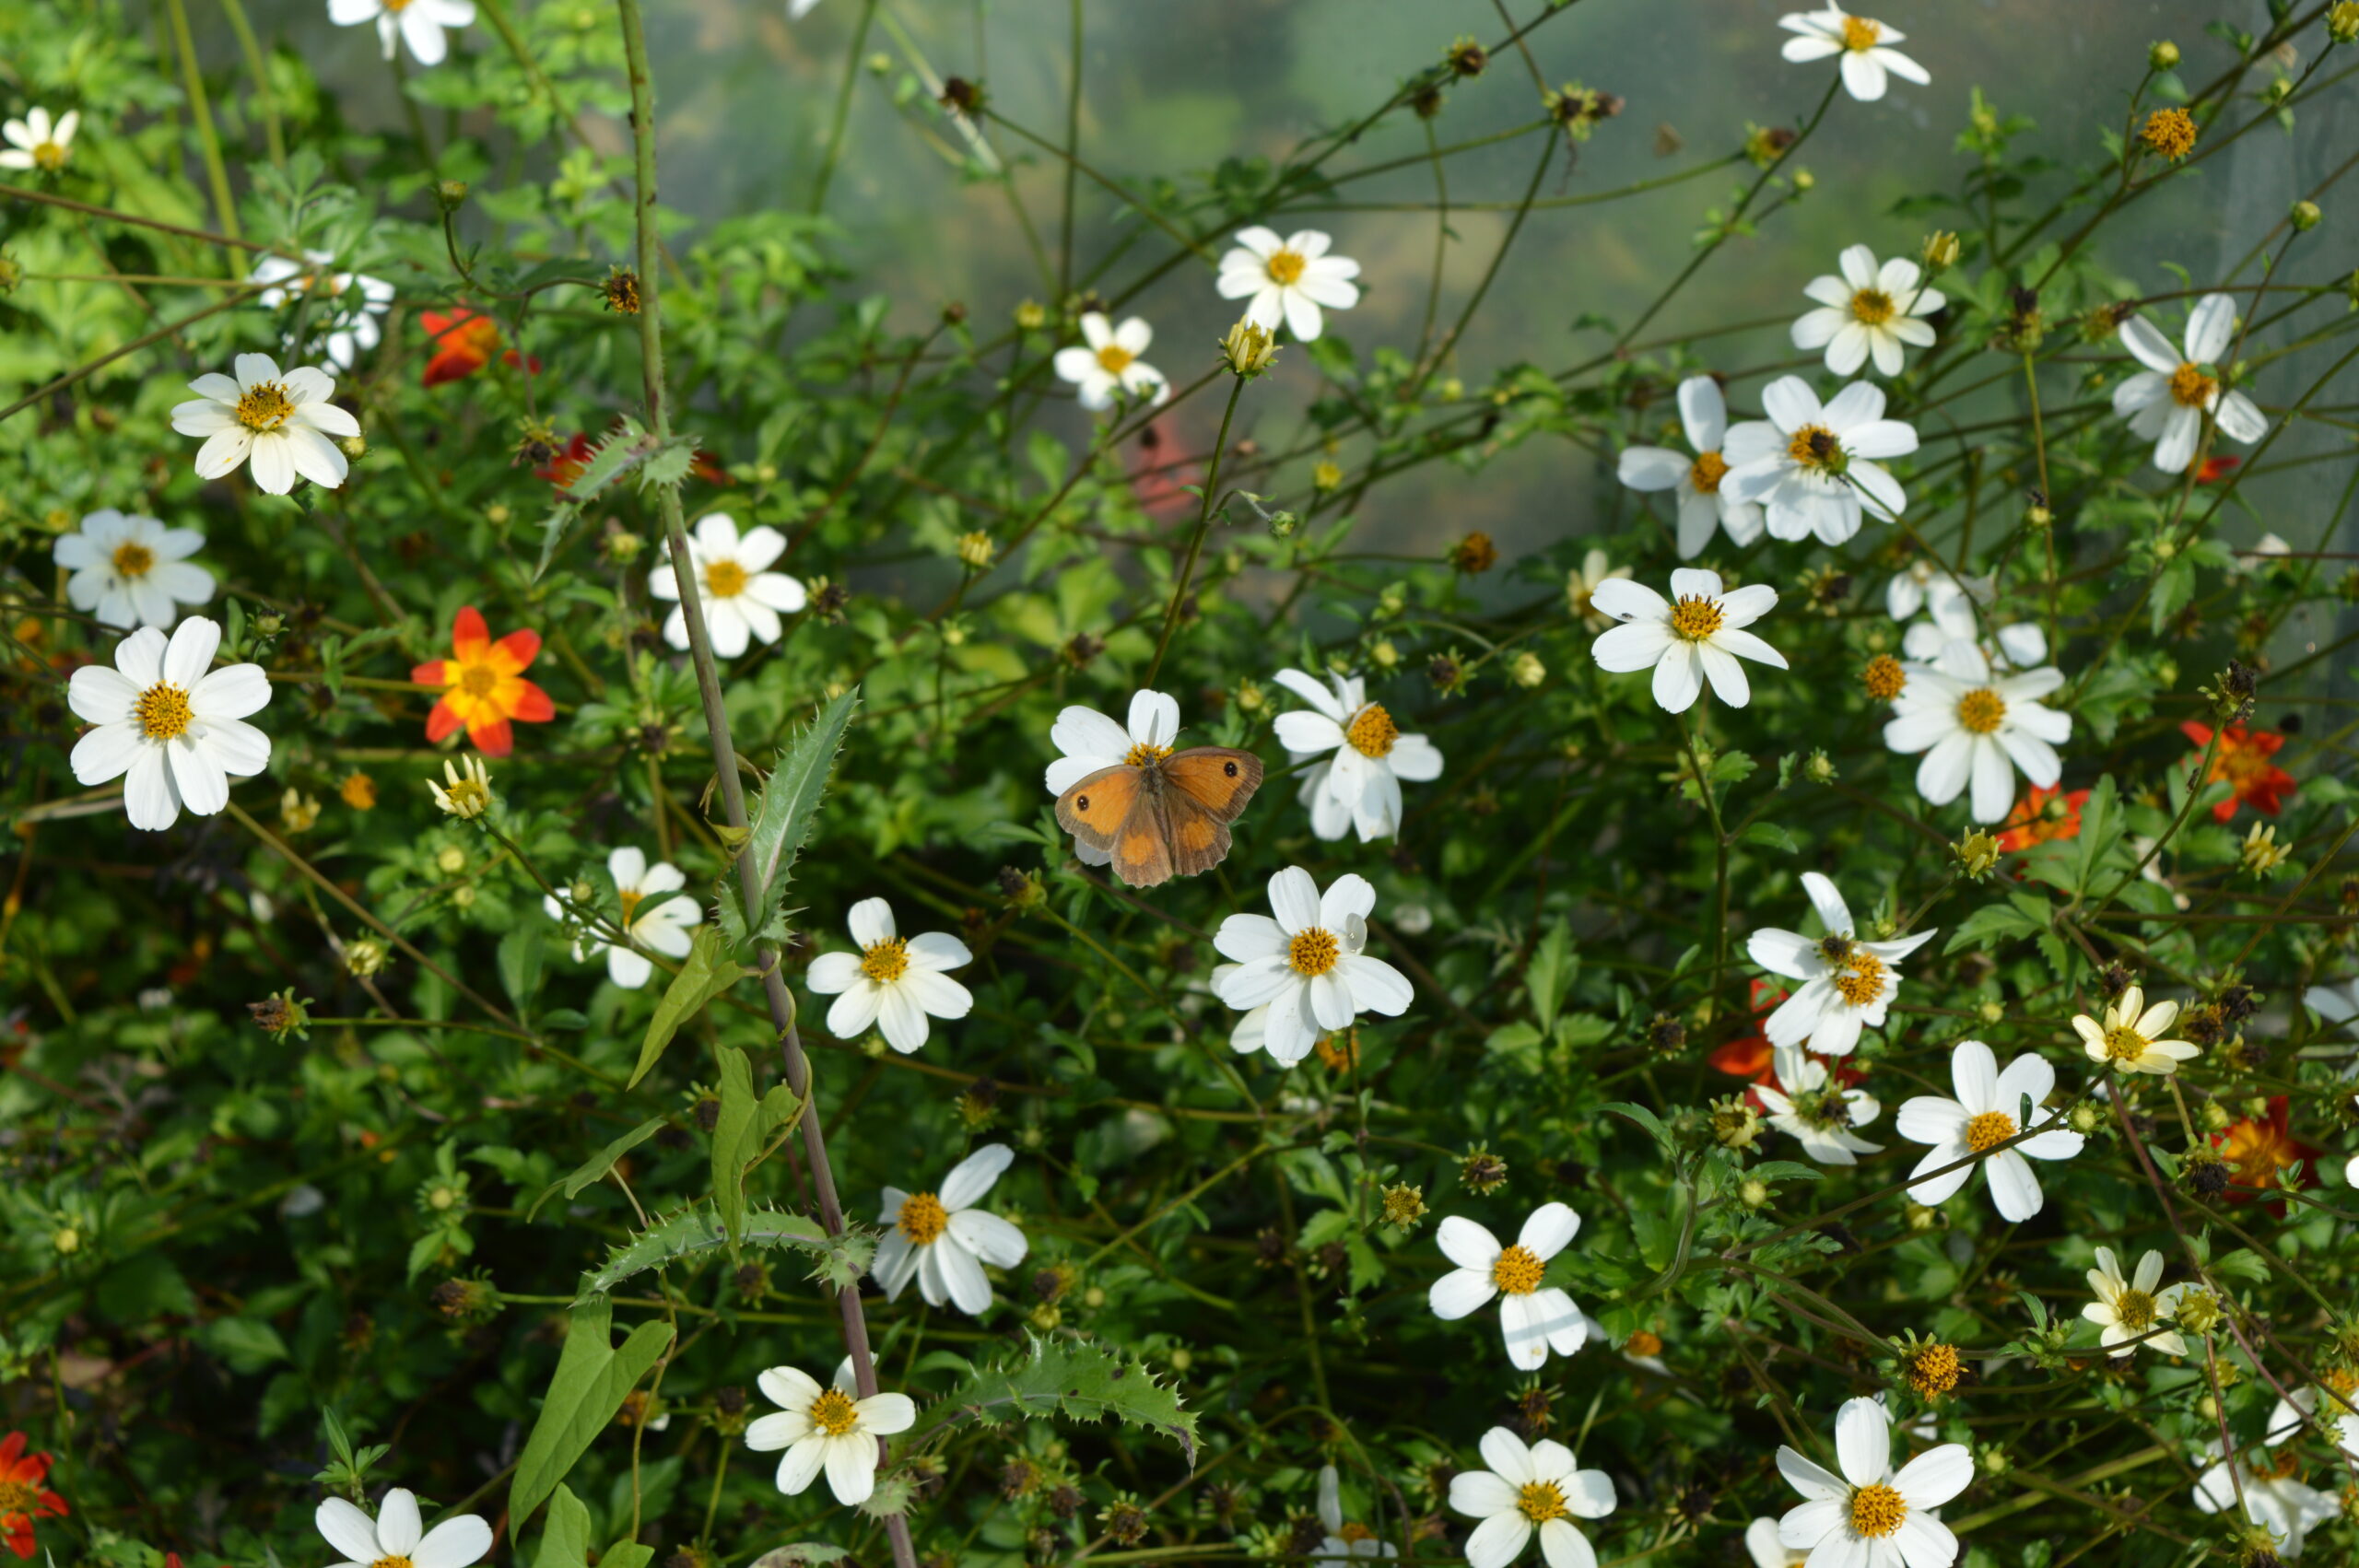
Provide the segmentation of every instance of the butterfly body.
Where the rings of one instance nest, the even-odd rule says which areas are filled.
[[[1158,755],[1146,746],[1121,765],[1099,769],[1074,784],[1060,796],[1055,813],[1060,825],[1087,848],[1109,854],[1118,878],[1135,888],[1157,885],[1175,875],[1200,873],[1221,862],[1232,847],[1228,825],[1238,819],[1264,776],[1261,759],[1250,752],[1220,747],[1197,747]]]

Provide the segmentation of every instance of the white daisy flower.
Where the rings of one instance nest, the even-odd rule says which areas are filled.
[[[1572,1518],[1597,1519],[1613,1513],[1617,1501],[1612,1479],[1601,1469],[1579,1469],[1572,1451],[1548,1438],[1529,1446],[1505,1427],[1494,1427],[1479,1441],[1485,1469],[1461,1471],[1451,1478],[1449,1501],[1452,1510],[1481,1521],[1469,1536],[1465,1549],[1469,1568],[1503,1568],[1520,1555],[1536,1530],[1547,1568],[1594,1568],[1597,1561],[1590,1542],[1569,1522]]]
[[[1754,584],[1725,591],[1718,573],[1697,568],[1675,568],[1670,579],[1675,604],[1637,582],[1614,579],[1598,586],[1591,597],[1596,607],[1622,623],[1601,635],[1592,645],[1593,660],[1610,673],[1653,669],[1652,697],[1666,712],[1682,713],[1694,703],[1708,678],[1717,696],[1733,708],[1749,703],[1749,683],[1738,658],[1749,659],[1781,670],[1789,667],[1783,656],[1745,627],[1775,607],[1778,595],[1766,585]]]
[[[1806,1045],[1821,1054],[1838,1056],[1851,1053],[1863,1028],[1881,1027],[1898,984],[1897,964],[1937,934],[1934,929],[1888,941],[1860,941],[1857,924],[1837,887],[1822,873],[1807,872],[1801,881],[1825,933],[1815,939],[1784,929],[1767,928],[1751,934],[1746,950],[1756,965],[1802,983],[1767,1018],[1764,1032],[1773,1047]]]
[[[1380,1539],[1376,1530],[1364,1524],[1344,1519],[1337,1469],[1331,1464],[1320,1469],[1318,1484],[1317,1514],[1325,1533],[1318,1551],[1311,1554],[1314,1561],[1347,1561],[1363,1558],[1391,1559],[1398,1556],[1397,1548]]]
[[[329,19],[335,25],[346,27],[374,22],[386,61],[394,59],[397,39],[421,65],[431,66],[442,63],[448,53],[444,29],[462,30],[476,19],[473,0],[328,0]]]
[[[1769,1124],[1799,1140],[1807,1156],[1821,1164],[1853,1165],[1857,1154],[1880,1153],[1884,1146],[1858,1137],[1854,1129],[1871,1124],[1881,1112],[1878,1101],[1862,1089],[1839,1085],[1825,1062],[1791,1045],[1772,1049],[1778,1084],[1756,1083],[1752,1090],[1767,1110]]]
[[[1971,642],[1950,642],[1934,663],[1909,667],[1907,685],[1894,703],[1895,716],[1884,727],[1885,745],[1898,755],[1922,754],[1915,786],[1928,804],[1945,805],[1971,787],[1971,815],[1978,823],[1998,823],[2005,819],[2016,800],[2015,772],[2036,787],[2053,788],[2060,776],[2060,761],[2053,746],[2071,738],[2072,719],[2038,702],[2065,685],[2061,672],[2050,665],[2002,675],[1995,673],[1988,657]]]
[[[2165,1264],[2162,1252],[2150,1249],[2142,1256],[2133,1278],[2126,1278],[2113,1251],[2101,1246],[2095,1248],[2096,1266],[2085,1272],[2088,1284],[2096,1299],[2082,1308],[2083,1318],[2101,1328],[2101,1343],[2112,1357],[2130,1357],[2141,1345],[2175,1357],[2189,1353],[2186,1341],[2175,1329],[2161,1327],[2174,1319],[2179,1301],[2189,1286],[2183,1282],[2157,1289]]]
[[[753,1420],[745,1431],[747,1447],[757,1452],[785,1451],[775,1478],[778,1490],[788,1496],[801,1493],[824,1468],[838,1503],[853,1506],[870,1498],[880,1460],[880,1438],[909,1430],[917,1418],[915,1403],[905,1394],[883,1392],[859,1398],[849,1358],[838,1367],[832,1387],[825,1388],[807,1374],[790,1366],[772,1367],[757,1375],[757,1387],[782,1410]]]
[[[1807,351],[1825,347],[1826,369],[1839,376],[1853,376],[1872,359],[1875,371],[1886,377],[1898,376],[1904,366],[1904,346],[1926,347],[1935,343],[1936,332],[1924,319],[1944,309],[1944,294],[1921,284],[1922,272],[1918,263],[1896,257],[1879,264],[1869,246],[1853,244],[1838,255],[1840,275],[1825,275],[1812,280],[1803,292],[1820,307],[1797,319],[1790,331],[1794,347]]]
[[[1807,1551],[1786,1547],[1780,1539],[1778,1519],[1767,1516],[1755,1516],[1748,1526],[1742,1539],[1755,1568],[1802,1568],[1811,1554]]]
[[[468,1568],[490,1551],[495,1538],[488,1523],[473,1514],[452,1516],[426,1532],[415,1494],[403,1487],[387,1491],[375,1519],[351,1502],[336,1496],[322,1501],[315,1512],[315,1525],[324,1539],[345,1559],[333,1568],[371,1568],[389,1560],[411,1564],[411,1568]]]
[[[1568,611],[1592,632],[1602,631],[1609,624],[1609,619],[1594,606],[1594,595],[1598,587],[1607,580],[1630,579],[1631,568],[1612,566],[1604,550],[1592,547],[1587,552],[1579,568],[1567,570],[1566,589]]]
[[[156,832],[171,826],[183,807],[195,815],[216,815],[229,802],[229,779],[260,774],[270,761],[271,740],[243,720],[269,704],[271,685],[260,665],[248,662],[210,670],[222,631],[218,622],[192,615],[167,637],[152,626],[139,628],[116,645],[113,670],[95,663],[73,672],[67,699],[73,713],[96,726],[76,742],[69,760],[77,781],[91,787],[123,776],[125,813],[132,826]]]
[[[70,604],[110,626],[169,628],[180,614],[177,605],[208,603],[217,586],[212,573],[185,560],[205,544],[205,534],[191,528],[168,528],[158,519],[103,509],[85,515],[76,532],[59,536],[53,545],[53,562],[69,572],[65,591]]]
[[[1721,488],[1731,465],[1721,451],[1729,428],[1723,394],[1716,379],[1705,374],[1683,380],[1676,392],[1684,432],[1696,455],[1692,459],[1671,449],[1649,447],[1625,448],[1618,461],[1617,477],[1625,486],[1643,492],[1675,491],[1677,498],[1677,549],[1681,559],[1692,559],[1708,545],[1717,527],[1736,545],[1749,545],[1761,532],[1765,517],[1758,504],[1736,499]]]
[[[2086,1014],[2076,1014],[2071,1024],[2091,1060],[2123,1071],[2165,1076],[2174,1073],[2179,1063],[2201,1055],[2201,1047],[2170,1036],[2180,1015],[2180,1003],[2162,1000],[2148,1008],[2142,986],[2130,985],[2106,1009],[2100,1021]]]
[[[945,972],[972,963],[972,954],[964,942],[949,933],[927,932],[907,940],[898,936],[890,905],[879,896],[858,901],[850,910],[849,928],[861,954],[828,953],[816,955],[808,967],[806,983],[815,994],[837,996],[826,1018],[828,1029],[839,1039],[856,1039],[873,1025],[879,1027],[888,1044],[903,1054],[914,1053],[927,1042],[930,1016],[952,1021],[966,1016],[972,1005],[972,993]]]
[[[2211,1462],[2199,1477],[2192,1498],[2201,1511],[2208,1515],[2232,1512],[2237,1506],[2239,1485],[2247,1516],[2275,1539],[2277,1557],[2289,1561],[2300,1559],[2308,1531],[2341,1515],[2340,1498],[2305,1484],[2292,1469],[2282,1474],[2265,1447],[2247,1449],[2235,1461],[2246,1468],[2241,1479],[2232,1475],[2216,1441],[2207,1446]]]
[[[2054,1068],[2035,1053],[2020,1055],[2001,1071],[1989,1047],[1979,1040],[1966,1040],[1954,1048],[1950,1064],[1955,1098],[1930,1095],[1913,1096],[1899,1106],[1895,1124],[1904,1139],[1931,1146],[1912,1175],[1959,1167],[1911,1186],[1908,1196],[1922,1205],[1939,1205],[1963,1188],[1978,1168],[1987,1173],[1993,1204],[2001,1218],[2017,1223],[2038,1214],[2045,1201],[2040,1183],[2027,1160],[2067,1161],[2082,1153],[2084,1139],[2041,1111],[2055,1087]],[[2018,1144],[1986,1153],[2036,1124],[2048,1129]],[[2022,1121],[2026,1098],[2036,1123]],[[1978,1164],[1960,1164],[1983,1155]]]
[[[1789,14],[1780,18],[1779,27],[1799,36],[1786,41],[1781,53],[1789,62],[1806,63],[1840,54],[1840,75],[1846,90],[1858,101],[1874,101],[1885,95],[1890,76],[1920,85],[1930,83],[1930,75],[1918,63],[1890,46],[1905,41],[1904,33],[1880,21],[1848,14],[1832,1],[1821,11]]]
[[[1310,811],[1314,835],[1324,841],[1341,838],[1349,827],[1364,843],[1398,834],[1403,804],[1399,781],[1427,782],[1440,776],[1444,757],[1423,734],[1402,734],[1383,705],[1367,701],[1361,678],[1331,675],[1326,682],[1296,668],[1279,671],[1273,679],[1311,705],[1311,711],[1294,710],[1277,716],[1273,731],[1295,764],[1322,758],[1304,772],[1298,798]]]
[[[1929,1449],[1895,1472],[1891,1469],[1889,1415],[1877,1398],[1855,1397],[1839,1407],[1835,1424],[1835,1445],[1841,1474],[1830,1472],[1785,1445],[1776,1454],[1780,1474],[1806,1500],[1779,1519],[1779,1539],[1789,1548],[1812,1553],[1812,1561],[1842,1568],[1939,1568],[1957,1560],[1955,1535],[1931,1513],[1960,1494],[1974,1478],[1975,1465],[1965,1445],[1946,1444]]]
[[[1375,907],[1375,889],[1366,879],[1351,872],[1336,880],[1322,895],[1309,872],[1291,866],[1271,877],[1268,895],[1275,919],[1246,912],[1227,916],[1215,936],[1215,948],[1238,966],[1216,983],[1216,993],[1226,1006],[1242,1011],[1266,1006],[1264,1047],[1280,1065],[1290,1066],[1306,1057],[1320,1034],[1349,1028],[1363,1010],[1398,1017],[1414,998],[1409,980],[1391,965],[1365,953],[1366,918]]]
[[[2273,1407],[2266,1431],[2265,1443],[2276,1447],[2297,1436],[2315,1421],[2319,1421],[2331,1441],[2344,1453],[2359,1458],[2359,1404],[2354,1404],[2354,1398],[2328,1388],[2306,1387],[2294,1389],[2290,1399],[2281,1397]],[[2330,1413],[2322,1419],[2314,1415],[2322,1398]]]
[[[1567,1357],[1580,1349],[1588,1336],[1588,1321],[1565,1291],[1543,1284],[1546,1263],[1573,1240],[1581,1223],[1579,1215],[1563,1202],[1550,1202],[1534,1211],[1526,1220],[1515,1243],[1503,1247],[1490,1230],[1462,1216],[1446,1216],[1438,1227],[1437,1241],[1445,1256],[1457,1266],[1429,1287],[1429,1305],[1438,1317],[1449,1322],[1465,1317],[1498,1296],[1503,1337],[1511,1363],[1522,1371],[1543,1366],[1551,1350]]]
[[[334,440],[359,436],[360,427],[351,414],[329,402],[336,382],[318,368],[299,366],[282,374],[276,361],[263,354],[240,354],[233,362],[234,376],[211,372],[188,384],[200,397],[172,408],[172,428],[180,434],[205,438],[194,464],[200,479],[222,479],[251,459],[254,483],[266,493],[287,495],[299,476],[328,488],[340,487],[349,470],[346,456]]]
[[[1299,342],[1316,341],[1323,330],[1322,308],[1346,310],[1357,304],[1359,263],[1330,254],[1331,236],[1317,230],[1301,230],[1283,240],[1268,227],[1253,226],[1236,235],[1237,247],[1222,256],[1216,287],[1223,299],[1249,298],[1245,319],[1273,333],[1284,323]]]
[[[8,144],[0,149],[0,168],[53,172],[61,169],[67,160],[78,123],[78,111],[69,111],[53,121],[45,107],[29,107],[23,120],[10,119],[0,124],[0,139]]]
[[[787,0],[787,15],[790,21],[799,21],[816,8],[820,0]]]
[[[886,1228],[869,1270],[894,1301],[914,1277],[927,1304],[939,1306],[946,1301],[969,1316],[981,1316],[992,1302],[992,1291],[983,1265],[1010,1270],[1022,1262],[1028,1249],[1027,1238],[1013,1222],[976,1207],[1013,1161],[1013,1153],[1005,1144],[980,1146],[949,1171],[939,1190],[910,1193],[890,1186],[884,1188],[879,1223]]]
[[[1129,401],[1156,406],[1168,399],[1170,390],[1164,375],[1141,358],[1152,342],[1152,327],[1141,318],[1132,317],[1114,328],[1105,314],[1094,311],[1082,314],[1079,323],[1086,346],[1069,346],[1057,351],[1052,363],[1058,377],[1077,386],[1080,405],[1094,412],[1112,407],[1118,394]]]
[[[693,947],[689,929],[702,923],[703,912],[696,898],[666,896],[686,887],[685,874],[668,861],[650,862],[639,848],[627,846],[611,850],[606,864],[620,901],[621,929],[629,944],[614,944],[593,931],[584,931],[573,945],[576,961],[585,960],[602,948],[605,953],[609,977],[618,988],[635,989],[645,986],[653,974],[653,965],[635,948],[640,946],[670,958],[684,959]],[[553,919],[565,919],[569,909],[557,896],[544,899],[546,912]]]
[[[1084,779],[1112,766],[1141,766],[1173,751],[1181,723],[1177,700],[1168,694],[1141,690],[1132,696],[1126,727],[1095,709],[1076,705],[1063,708],[1052,726],[1050,738],[1062,754],[1046,770],[1044,782],[1051,796],[1060,796]],[[1092,848],[1075,839],[1073,851],[1085,864],[1103,866],[1111,862],[1111,850]]]
[[[2186,327],[2183,355],[2143,317],[2132,317],[2119,326],[2121,344],[2144,369],[2116,386],[2113,398],[2114,412],[2129,419],[2133,434],[2155,443],[2153,463],[2165,474],[2183,473],[2199,446],[2205,415],[2209,414],[2221,433],[2243,444],[2255,441],[2267,432],[2268,419],[2243,392],[2222,392],[2219,358],[2235,341],[2236,308],[2229,295],[2213,293],[2201,298],[2191,311]]]
[[[323,347],[327,361],[342,370],[351,370],[360,353],[375,348],[381,340],[381,321],[396,295],[394,286],[389,281],[351,273],[327,271],[334,258],[329,252],[306,250],[307,265],[285,255],[264,254],[246,278],[250,285],[269,285],[256,296],[257,303],[272,310],[308,298],[324,312],[312,332],[323,332]],[[290,337],[288,351],[293,354],[299,345]]]
[[[729,659],[744,653],[752,639],[774,643],[781,634],[780,614],[801,612],[808,601],[804,584],[790,575],[767,569],[785,551],[786,540],[776,529],[760,524],[740,535],[731,516],[714,512],[699,520],[689,538],[689,554],[698,579],[699,601],[715,654]],[[681,596],[675,567],[667,560],[650,571],[649,591],[655,598],[677,602]],[[685,609],[675,608],[664,622],[663,636],[670,646],[684,650],[689,648]]]
[[[1767,532],[1780,540],[1796,541],[1813,536],[1825,545],[1839,545],[1858,532],[1864,509],[1882,521],[1894,521],[1906,508],[1905,492],[1881,462],[1915,452],[1919,441],[1912,426],[1884,417],[1885,393],[1869,382],[1854,382],[1824,405],[1802,378],[1788,375],[1769,383],[1762,394],[1766,419],[1738,424],[1727,435],[1725,454],[1732,468],[1721,483],[1732,498],[1765,504]]]

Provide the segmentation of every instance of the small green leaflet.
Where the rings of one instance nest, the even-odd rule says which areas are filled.
[[[529,1222],[551,1198],[560,1193],[569,1200],[593,1184],[603,1179],[624,1154],[652,1135],[664,1124],[664,1117],[651,1118],[610,1142],[569,1175],[546,1188],[528,1209],[525,1218]]]
[[[565,1485],[559,1484],[552,1497],[541,1545],[533,1561],[533,1568],[589,1568],[591,1517],[587,1507]],[[631,1541],[616,1541],[597,1557],[598,1568],[644,1568],[653,1556],[654,1548]]]
[[[797,1115],[802,1104],[783,1082],[775,1084],[757,1103],[753,1094],[750,1063],[744,1051],[726,1046],[715,1049],[720,1070],[720,1107],[710,1140],[711,1175],[715,1205],[722,1220],[729,1247],[734,1253],[743,1233],[745,1206],[744,1178],[746,1167],[775,1130]]]
[[[1536,944],[1527,973],[1527,986],[1539,1029],[1543,1036],[1554,1029],[1556,1017],[1578,966],[1568,924],[1561,918],[1551,924]]]
[[[1094,1422],[1109,1419],[1157,1433],[1177,1445],[1192,1469],[1196,1454],[1195,1416],[1182,1408],[1176,1387],[1159,1384],[1144,1365],[1094,1341],[1029,1337],[1028,1352],[1015,1364],[969,1373],[946,1398],[921,1411],[908,1441],[913,1443],[968,1422],[996,1427],[1010,1420],[1057,1416]]]
[[[748,973],[732,956],[724,937],[711,926],[699,926],[695,932],[690,954],[672,980],[650,1021],[636,1067],[625,1087],[635,1087],[659,1059],[678,1030]]]
[[[604,1294],[592,1294],[574,1305],[560,1358],[540,1413],[518,1462],[509,1501],[509,1527],[512,1534],[552,1492],[618,1410],[634,1386],[661,1358],[673,1340],[673,1326],[658,1318],[640,1324],[618,1350],[611,1341],[611,1302]]]
[[[756,907],[767,910],[783,897],[796,856],[808,836],[849,722],[860,701],[858,686],[837,696],[782,751],[748,818],[749,836],[744,860]]]

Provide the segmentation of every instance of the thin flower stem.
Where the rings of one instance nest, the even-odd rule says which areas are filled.
[[[851,108],[863,64],[866,41],[875,16],[877,0],[863,0],[832,113],[826,148],[807,210],[815,216],[824,212],[833,177],[841,157]]]
[[[182,68],[183,89],[188,97],[220,228],[234,242],[240,232],[235,203],[189,26],[184,0],[166,0],[166,7]]]
[[[253,82],[252,96],[263,123],[268,155],[275,167],[285,168],[287,158],[283,132],[268,73],[267,58],[262,49],[241,0],[221,0],[225,15],[237,38]]]
[[[1176,629],[1214,513],[1221,463],[1228,447],[1228,432],[1247,378],[1236,374],[1212,453],[1201,498],[1199,519],[1180,571],[1175,577],[1172,596],[1166,614],[1154,658],[1141,684],[1144,689],[1153,689]]]

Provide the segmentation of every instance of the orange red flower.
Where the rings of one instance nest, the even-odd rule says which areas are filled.
[[[2078,837],[2081,830],[2081,813],[2090,792],[2087,789],[2064,793],[2057,788],[2034,787],[2019,801],[2005,822],[1996,842],[2003,852],[2020,851],[2038,844]]]
[[[2299,1187],[2313,1186],[2319,1150],[2294,1137],[2289,1129],[2289,1097],[2281,1095],[2270,1098],[2265,1118],[2246,1117],[2212,1137],[2213,1149],[2231,1166],[2233,1186],[2227,1196],[2233,1201],[2251,1201],[2258,1194],[2237,1188],[2264,1189],[2292,1185],[2283,1178],[2287,1166],[2303,1165]]]
[[[22,1432],[11,1432],[0,1444],[0,1540],[17,1558],[29,1560],[35,1554],[37,1520],[63,1516],[70,1511],[63,1499],[44,1484],[53,1460],[47,1452],[26,1453],[29,1442]]]
[[[1708,1063],[1718,1071],[1755,1083],[1774,1082],[1773,1048],[1763,1033],[1729,1039],[1708,1056]],[[1786,991],[1756,977],[1750,982],[1749,1006],[1756,1023],[1786,999]]]
[[[2205,486],[2216,485],[2241,466],[2242,458],[2232,455],[2220,455],[2207,458],[2199,469],[2196,484]]]
[[[411,678],[419,685],[444,688],[428,720],[427,739],[438,743],[464,727],[475,746],[487,756],[505,756],[513,749],[511,721],[547,722],[554,718],[554,706],[545,691],[521,674],[535,660],[541,645],[539,635],[529,629],[516,631],[494,642],[480,614],[471,606],[460,610],[454,624],[452,659],[417,664]]]
[[[469,376],[483,369],[501,347],[502,336],[496,322],[481,314],[461,307],[446,311],[422,311],[420,318],[435,347],[422,376],[422,385],[430,387]],[[537,374],[542,367],[536,357],[524,362],[515,351],[510,349],[502,357],[511,367],[525,365],[529,373]]]
[[[588,463],[595,449],[595,443],[586,435],[577,433],[547,460],[534,469],[536,476],[547,481],[560,491],[568,491]],[[706,451],[699,449],[691,458],[690,472],[693,476],[713,485],[729,486],[734,482]]]
[[[2219,731],[2220,744],[2206,782],[2229,781],[2234,794],[2212,806],[2214,820],[2224,823],[2232,818],[2239,805],[2249,804],[2265,815],[2280,814],[2283,796],[2294,789],[2297,781],[2270,760],[2283,744],[2284,736],[2271,730],[2251,731],[2240,721]],[[2179,725],[2184,734],[2198,747],[2210,746],[2214,731],[2191,720]]]

